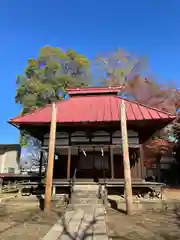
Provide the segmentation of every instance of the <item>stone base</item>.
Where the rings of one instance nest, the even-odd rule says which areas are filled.
[[[159,211],[174,210],[178,208],[180,208],[180,203],[177,201],[159,201],[151,200],[147,201],[143,200],[145,201],[134,201],[133,204],[133,209],[135,213],[138,212],[142,212],[151,210],[154,211]],[[117,201],[115,206],[113,202],[113,204],[109,202],[108,207],[114,208],[116,210],[124,212],[126,211],[126,205],[125,201]]]

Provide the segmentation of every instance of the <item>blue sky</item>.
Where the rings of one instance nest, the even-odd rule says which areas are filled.
[[[0,105],[1,109],[0,124],[0,143],[18,143],[18,131],[7,123],[8,119],[17,115],[20,111],[20,107],[14,104],[16,74],[22,74],[28,58],[37,56],[40,48],[45,45],[51,45],[55,47],[72,48],[86,55],[91,59],[98,53],[108,52],[119,48],[123,48],[127,51],[140,55],[147,56],[150,66],[151,73],[161,81],[172,81],[178,83],[180,76],[180,0],[151,0],[147,1],[139,0],[115,0],[111,1],[93,0],[35,0],[2,0],[0,3],[0,34],[1,68],[0,67],[1,79],[1,84]]]

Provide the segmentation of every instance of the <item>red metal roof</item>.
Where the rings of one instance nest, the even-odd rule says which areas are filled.
[[[86,96],[81,96],[71,97],[67,100],[61,100],[56,103],[57,109],[57,122],[62,123],[67,123],[96,122],[101,122],[120,121],[120,105],[122,101],[122,98],[116,96],[110,95],[88,95]],[[127,120],[140,120],[167,119],[171,120],[175,119],[175,116],[150,107],[148,107],[133,101],[124,99],[124,104],[125,102]],[[39,109],[33,112],[20,116],[13,118],[8,122],[16,124],[39,123],[47,123],[51,121],[52,105],[47,105],[45,108]]]

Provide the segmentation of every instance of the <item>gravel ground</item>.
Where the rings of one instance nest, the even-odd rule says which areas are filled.
[[[112,239],[131,240],[176,240],[180,239],[180,220],[175,212],[170,211],[162,212],[155,212],[149,211],[145,213],[137,214],[130,217],[123,214],[114,210],[110,209],[108,211],[107,222],[108,220],[109,235]]]
[[[180,210],[149,211],[142,213],[136,214],[130,217],[116,210],[109,209],[107,213],[107,219],[109,231],[109,235],[112,239],[131,240],[180,240]],[[165,195],[166,199],[171,200],[176,200],[180,202],[180,189],[165,189]]]
[[[53,211],[49,216],[39,209],[39,202],[35,199],[29,199],[28,198],[17,199],[6,202],[4,205],[0,204],[0,240],[14,240],[18,239],[19,240],[23,239],[30,240],[37,240],[42,238],[50,229],[54,223],[56,223],[59,218],[64,211],[65,207],[60,206],[58,207],[56,202],[53,203]]]
[[[54,202],[52,214],[48,215],[39,209],[39,202],[35,198],[27,197],[18,197],[13,200],[9,201],[4,204],[0,204],[0,240],[19,240],[23,239],[30,240],[36,240],[40,239],[49,231],[53,224],[57,222],[63,212],[65,208],[61,206],[58,207],[56,204],[58,202]],[[107,219],[109,231],[109,235],[111,239],[131,240],[180,240],[180,218],[176,212],[170,211],[162,211],[160,212],[150,211],[132,216],[131,217],[127,216],[122,213],[112,209],[107,211]],[[180,200],[180,190],[166,189],[166,195],[168,199],[175,199]]]
[[[166,199],[172,200],[170,199],[176,200],[180,200],[180,189],[167,188],[167,190],[166,188],[164,192]]]

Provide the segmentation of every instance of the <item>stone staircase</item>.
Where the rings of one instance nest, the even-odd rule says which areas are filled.
[[[106,212],[101,200],[98,197],[98,193],[99,187],[96,183],[82,184],[74,184],[74,189],[71,196],[70,203],[69,203],[64,216],[52,229],[45,237],[44,240],[54,239],[55,234],[57,240],[78,239],[108,240],[107,232],[108,232],[106,221]]]
[[[79,184],[74,186],[74,189],[71,198],[69,206],[69,208],[74,208],[72,209],[81,208],[91,208],[102,207],[102,200],[98,198],[98,192],[99,186],[95,183],[90,183],[92,184],[85,185],[81,185]]]

